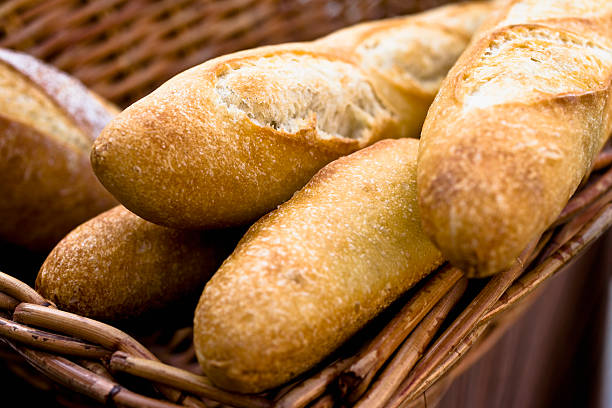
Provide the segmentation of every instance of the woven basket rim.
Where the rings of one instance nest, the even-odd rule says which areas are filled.
[[[131,336],[105,323],[60,310],[25,283],[4,273],[0,273],[0,340],[48,378],[100,402],[111,401],[128,406],[172,407],[178,403],[188,406],[202,406],[202,398],[240,407],[269,407],[275,404],[284,407],[301,407],[318,398],[321,406],[332,397],[326,391],[332,380],[342,382],[343,375],[349,373],[358,378],[358,384],[347,384],[340,396],[348,400],[369,373],[355,372],[356,363],[374,349],[378,352],[397,333],[391,328],[393,320],[378,335],[355,354],[335,362],[310,376],[275,392],[261,395],[239,395],[218,389],[205,377],[160,362],[153,353]],[[513,267],[491,278],[482,290],[437,339],[414,344],[423,348],[424,356],[413,365],[409,373],[393,393],[391,406],[422,406],[424,400],[431,402],[440,398],[456,376],[472,364],[494,341],[486,342],[487,338],[498,337],[519,315],[545,281],[574,259],[612,225],[612,143],[608,143],[596,160],[595,167],[598,172],[570,201],[551,230],[527,248]],[[450,296],[464,279],[460,271],[447,265],[426,281],[431,287],[417,292],[408,303],[434,288],[444,288],[437,299]],[[111,376],[117,372],[125,372],[154,384],[165,401],[130,391]],[[423,316],[415,324],[416,329],[402,338],[402,342],[415,338],[420,325],[427,325],[427,317]],[[450,308],[442,313],[433,307],[442,303],[437,301],[428,308],[436,319],[447,317]],[[68,356],[90,361],[89,365],[68,360]],[[403,307],[394,318],[402,317]]]
[[[0,342],[8,347],[0,350],[0,359],[18,364],[22,362],[41,373],[41,388],[47,380],[104,404],[113,403],[126,406],[174,407],[179,406],[202,407],[216,401],[235,406],[266,408],[274,405],[295,408],[308,405],[321,407],[338,400],[351,402],[365,398],[376,389],[392,401],[392,406],[418,407],[435,405],[457,376],[475,362],[521,314],[547,280],[574,259],[612,225],[612,145],[609,141],[595,163],[595,172],[570,201],[553,227],[528,249],[516,266],[491,279],[469,306],[434,339],[423,336],[449,315],[462,291],[463,279],[458,271],[448,267],[439,269],[427,282],[435,281],[435,299],[422,297],[429,313],[412,322],[415,329],[405,333],[389,324],[357,352],[323,366],[283,388],[261,395],[239,395],[218,389],[205,377],[162,362],[138,339],[108,324],[59,310],[24,282],[0,272]],[[236,10],[236,5],[251,5],[252,0],[234,0],[210,6],[209,30],[188,26],[193,18],[180,10],[189,0],[148,5],[155,15],[138,33],[117,33],[113,44],[104,38],[104,29],[128,24],[141,13],[140,3],[121,0],[104,0],[84,6],[78,2],[58,1],[36,4],[19,0],[10,0],[0,6],[0,22],[4,21],[5,36],[0,36],[0,45],[27,52],[43,59],[76,76],[95,91],[125,106],[156,87],[175,73],[204,59],[235,50],[265,44],[273,34],[275,43],[302,27],[312,29],[301,40],[311,39],[338,25],[358,22],[348,15],[342,20],[323,21],[321,10],[283,22],[276,18],[276,25],[255,24],[259,30],[248,31],[249,24]],[[410,2],[380,2],[381,10],[366,6],[362,19],[381,18],[399,11],[416,11],[418,5],[433,6],[447,1],[430,0]],[[390,343],[411,344],[425,355],[410,363],[393,358],[402,350],[399,345],[391,349]],[[278,12],[278,2],[269,1],[256,9],[255,23]],[[393,389],[382,389],[380,380],[386,373],[397,374],[400,368],[407,372]],[[134,43],[159,34],[159,47],[129,47]],[[151,386],[152,392],[132,391],[132,376]],[[137,70],[118,52],[125,49],[143,69]],[[385,353],[367,365],[359,363],[384,349]],[[77,28],[73,37],[64,35],[68,25]],[[151,56],[163,51],[165,57],[153,62]],[[176,337],[185,339],[191,336],[188,329]],[[207,41],[209,46],[196,50],[198,42]],[[284,4],[283,12],[292,17],[292,9]],[[116,66],[110,63],[114,58],[123,60]],[[184,30],[172,36],[182,22]],[[394,318],[404,318],[401,308]],[[228,25],[221,31],[219,21]]]

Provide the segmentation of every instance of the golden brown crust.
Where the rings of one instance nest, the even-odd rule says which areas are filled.
[[[38,250],[48,250],[73,228],[84,221],[116,204],[115,200],[102,186],[94,175],[88,159],[88,155],[91,144],[105,123],[109,121],[116,110],[100,102],[77,81],[29,56],[6,50],[0,49],[0,195],[2,199],[0,203],[0,239]]]
[[[244,224],[257,218],[287,199],[326,163],[382,139],[418,135],[427,108],[433,97],[433,90],[419,87],[411,78],[399,84],[389,81],[389,73],[362,66],[363,59],[337,47],[338,41],[330,37],[317,42],[263,47],[217,58],[179,74],[151,94],[128,108],[109,125],[94,145],[91,161],[100,180],[124,205],[150,221],[174,227],[199,228]],[[439,49],[433,46],[428,49],[432,67],[455,57],[466,45],[465,34],[456,34],[461,40],[446,41]],[[485,14],[485,7],[455,8],[469,21]],[[395,21],[376,25],[387,34],[402,25]],[[363,38],[368,39],[376,33],[373,25]],[[391,47],[389,53],[399,53],[405,50]],[[411,25],[413,20],[406,19],[402,24]],[[449,27],[438,29],[448,33]],[[414,24],[424,26],[424,20]]]
[[[333,49],[336,54],[353,60],[365,69],[384,78],[382,85],[391,86],[406,96],[419,96],[431,102],[438,90],[441,82],[469,42],[473,34],[494,8],[492,2],[482,1],[474,1],[444,6],[413,15],[393,18],[382,21],[367,22],[337,31],[316,41],[317,44]]]
[[[91,171],[87,155],[70,145],[64,144],[47,135],[42,134],[24,124],[10,120],[0,115],[0,189],[2,197],[0,201],[0,237],[4,240],[39,250],[49,249],[75,226],[112,206],[115,202],[111,195],[106,193]]]
[[[423,130],[419,155],[418,181],[420,206],[425,230],[451,261],[476,276],[486,276],[509,266],[527,244],[545,230],[555,219],[590,168],[593,158],[603,145],[611,130],[610,111],[612,66],[612,3],[605,1],[570,2],[566,1],[512,1],[478,35],[450,72],[428,114]]]
[[[196,295],[233,247],[236,235],[226,231],[211,231],[207,233],[180,231],[158,226],[140,218],[120,205],[79,226],[64,238],[52,251],[41,268],[36,283],[37,290],[46,298],[54,302],[60,309],[97,319],[118,320],[138,316],[145,312],[159,309],[192,295]]]
[[[197,356],[206,374],[219,386],[242,392],[256,392],[279,385],[311,367],[330,353],[391,302],[442,262],[441,256],[421,230],[416,199],[416,158],[418,141],[412,139],[381,141],[370,147],[332,162],[318,172],[307,185],[284,204],[255,223],[243,238],[236,249],[206,286],[196,310],[194,340]]]
[[[10,68],[20,75],[27,79],[31,87],[37,88],[44,93],[47,98],[63,111],[67,119],[73,122],[82,132],[82,136],[90,145],[100,133],[104,127],[119,111],[115,106],[89,91],[84,85],[77,80],[51,66],[45,64],[30,55],[20,53],[0,48],[0,62],[4,68]],[[5,105],[4,100],[0,105]]]

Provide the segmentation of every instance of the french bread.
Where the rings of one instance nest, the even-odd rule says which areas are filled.
[[[419,199],[424,229],[449,260],[474,276],[487,276],[508,267],[527,244],[545,230],[553,222],[587,173],[596,154],[603,145],[611,130],[612,26],[612,2],[605,0],[570,1],[566,0],[544,1],[509,1],[481,30],[446,78],[428,114],[423,128],[418,165]]]
[[[117,204],[113,197],[104,189],[94,175],[89,162],[89,154],[93,141],[105,125],[119,111],[110,104],[90,92],[78,81],[30,56],[0,48],[0,197],[0,239],[36,250],[48,250],[73,228],[93,216]]]
[[[152,222],[178,228],[209,228],[244,224],[253,221],[287,199],[307,182],[314,173],[330,161],[383,139],[418,135],[428,107],[446,70],[465,47],[472,32],[489,10],[488,3],[454,5],[418,16],[367,24],[312,43],[299,43],[264,47],[215,58],[175,76],[151,94],[126,109],[107,126],[94,145],[91,158],[94,169],[101,182],[129,209]]]
[[[318,172],[306,186],[276,210],[266,215],[252,226],[229,257],[205,287],[196,310],[194,325],[194,344],[198,359],[205,373],[217,386],[240,392],[258,392],[282,384],[316,364],[362,327],[379,312],[443,261],[439,252],[421,231],[416,194],[416,160],[418,141],[414,139],[383,140],[372,146],[332,162]]]
[[[120,205],[84,223],[68,234],[51,252],[40,269],[36,282],[36,288],[41,295],[52,301],[61,309],[92,318],[115,321],[139,316],[146,312],[158,310],[191,295],[197,296],[207,280],[233,248],[236,241],[236,234],[229,231],[211,231],[204,233],[192,231],[181,231],[158,226],[142,219]]]

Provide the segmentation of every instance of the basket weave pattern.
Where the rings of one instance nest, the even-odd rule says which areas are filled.
[[[6,274],[0,274],[0,344],[0,357],[16,374],[26,377],[36,388],[49,389],[56,383],[103,404],[111,402],[126,406],[169,407],[173,406],[214,407],[220,404],[242,407],[302,407],[308,404],[318,407],[383,399],[391,406],[434,406],[454,377],[476,360],[526,307],[533,292],[609,228],[612,224],[612,147],[609,143],[597,160],[589,182],[572,198],[556,224],[537,241],[530,244],[514,267],[490,279],[481,290],[464,292],[466,283],[460,271],[444,266],[408,298],[403,299],[381,324],[379,334],[356,339],[358,344],[339,351],[333,361],[328,361],[287,387],[259,396],[236,395],[217,389],[202,375],[191,346],[191,328],[161,332],[137,339],[111,326],[58,310],[26,284]],[[447,1],[398,1],[302,0],[292,1],[252,0],[196,1],[103,0],[93,1],[65,0],[13,0],[0,4],[0,46],[26,51],[74,75],[100,94],[125,107],[178,72],[214,56],[263,44],[312,39],[349,24],[425,9]],[[409,317],[417,306],[425,311],[417,319]],[[32,375],[33,366],[41,375]]]
[[[148,93],[175,74],[212,57],[260,45],[313,39],[345,26],[366,20],[378,19],[413,12],[449,2],[449,0],[372,0],[362,1],[340,0],[305,0],[297,1],[275,0],[161,0],[104,0],[90,1],[68,0],[11,0],[0,5],[0,46],[27,52],[77,77],[96,92],[122,106],[129,104]]]
[[[237,395],[216,388],[199,371],[190,342],[191,328],[178,330],[168,342],[160,342],[158,338],[143,338],[149,348],[122,331],[103,323],[59,310],[26,284],[0,272],[0,340],[44,375],[39,386],[48,386],[48,378],[101,403],[113,402],[125,406],[175,407],[180,406],[200,407],[215,406],[219,403],[240,407],[303,407],[314,401],[316,407],[330,406],[339,402],[348,403],[370,398],[377,404],[381,394],[390,406],[429,407],[441,397],[452,380],[483,353],[526,306],[532,293],[612,226],[612,143],[598,156],[591,179],[570,201],[554,226],[526,249],[513,267],[491,278],[475,296],[467,294],[469,303],[437,336],[433,337],[464,293],[466,281],[461,271],[449,266],[442,267],[395,312],[376,336],[359,340],[358,349],[340,353],[337,360],[315,370],[287,387],[262,395]],[[152,387],[148,391],[132,392],[133,377],[143,379]],[[428,314],[414,318],[414,308],[425,308]],[[432,301],[430,296],[443,287],[441,295]],[[2,357],[15,360],[5,349]],[[398,374],[402,376],[396,383],[392,381]]]

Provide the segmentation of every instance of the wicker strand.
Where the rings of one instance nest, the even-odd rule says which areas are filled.
[[[53,330],[85,340],[99,345],[110,350],[119,350],[152,360],[158,360],[151,352],[130,336],[113,327],[97,321],[67,312],[39,306],[34,304],[22,303],[16,307],[12,319],[17,322]],[[197,407],[202,405],[200,401],[185,398],[180,392],[164,385],[157,386],[161,392],[173,401],[183,401]]]
[[[559,229],[547,247],[545,247],[552,230],[538,243],[532,255],[524,254],[525,266],[540,252],[547,254],[555,250],[555,255],[545,257],[538,266],[513,283],[514,278],[524,267],[519,263],[511,277],[493,278],[478,297],[435,343],[408,376],[390,401],[389,406],[413,405],[409,401],[426,392],[433,383],[439,389],[444,383],[439,380],[451,371],[456,372],[458,366],[464,365],[462,359],[479,339],[486,338],[491,330],[491,322],[516,304],[525,304],[523,298],[540,286],[542,282],[553,274],[612,226],[612,200],[611,187],[592,187],[607,181],[607,177],[600,177],[582,191],[601,191],[597,194],[576,195],[575,199],[582,203],[567,224]],[[73,342],[77,348],[83,345],[82,339],[101,346],[98,350],[122,350],[114,354],[111,364],[115,370],[120,369],[121,361],[139,369],[146,367],[143,371],[124,369],[134,375],[157,382],[163,378],[162,373],[170,378],[165,383],[184,390],[198,393],[194,388],[203,384],[214,389],[203,377],[157,362],[149,351],[132,337],[112,327],[96,321],[40,305],[49,303],[41,298],[26,285],[5,274],[0,274],[0,287],[11,295],[3,294],[5,309],[10,310],[14,308],[13,321],[6,319],[0,321],[18,327],[24,337],[0,334],[4,341],[14,345],[14,341],[21,343],[21,354],[28,352],[28,361],[51,378],[65,385],[66,378],[56,373],[58,365],[63,368],[64,360],[53,360],[52,369],[40,363],[55,356],[26,348],[27,334],[38,333],[23,324],[30,324],[78,338],[47,334],[62,341]],[[301,407],[318,397],[313,406],[326,406],[336,400],[329,394],[323,394],[329,383],[348,367],[357,366],[358,357],[368,353],[362,353],[337,362],[310,378],[298,384],[277,402],[287,401],[291,395],[299,395],[292,406]],[[499,293],[508,282],[512,284],[492,307],[474,323],[474,319],[486,305],[493,300],[491,293]],[[169,345],[176,349],[191,333],[190,329],[175,334]],[[95,398],[101,398],[100,389],[88,390],[81,385],[73,389]],[[94,374],[111,383],[116,383],[100,364],[89,363],[104,375]],[[270,406],[271,402],[261,397],[256,397],[261,405],[251,404],[252,400],[243,404],[231,403],[235,406]],[[148,398],[125,391],[120,398],[142,402],[139,397]],[[420,335],[419,329],[412,332],[404,344],[415,342]],[[189,405],[204,406],[198,401],[188,396],[183,402]],[[72,374],[94,371],[75,365]],[[22,303],[14,307],[19,298],[34,300],[40,304]],[[201,394],[217,400],[230,401],[211,394],[208,390]],[[70,353],[65,347],[58,347],[57,353],[62,354]],[[445,342],[452,352],[444,355],[443,351]],[[470,333],[458,341],[464,331]],[[376,406],[381,406],[378,399],[374,399]],[[426,318],[422,325],[432,320]],[[440,358],[435,358],[437,348]],[[387,369],[395,364],[393,359]],[[487,300],[479,303],[479,297]],[[176,390],[173,397],[178,399]]]
[[[450,312],[452,308],[459,300],[467,288],[467,280],[464,276],[438,303],[428,314],[404,343],[364,397],[356,403],[356,408],[378,408],[383,407],[425,351],[427,346]]]
[[[121,352],[115,352],[110,361],[110,366],[113,371],[119,371],[126,372],[139,377],[165,384],[169,386],[196,394],[223,403],[240,408],[268,408],[273,405],[270,401],[261,397],[242,395],[220,390],[214,386],[206,377],[190,373],[186,371],[158,362],[142,358],[132,357],[125,353]]]
[[[535,283],[531,283],[525,286],[516,283],[504,294],[505,300],[500,300],[484,315],[480,319],[473,330],[461,341],[457,345],[447,357],[431,370],[428,377],[407,397],[397,393],[387,407],[401,406],[403,402],[412,400],[423,393],[433,384],[457,364],[480,338],[484,337],[491,323],[504,312],[508,312],[511,307],[515,308],[517,304],[522,308],[526,308],[527,302],[517,303],[533,291],[540,284],[567,263],[581,251],[585,249],[612,225],[612,204],[609,204],[595,216],[593,221],[583,227],[578,236],[557,251],[558,255],[550,258],[532,272],[525,275],[524,279],[537,275],[542,279]],[[521,290],[512,296],[511,290],[520,286]],[[546,276],[542,273],[539,269],[546,270]],[[459,375],[459,370],[455,370],[455,375]],[[498,330],[497,336],[501,336],[501,331]]]
[[[319,374],[290,391],[276,402],[276,408],[302,408],[321,395],[332,381],[337,381],[336,389],[340,391],[340,398],[347,399],[351,397],[355,401],[363,394],[380,368],[426,315],[453,286],[463,277],[463,273],[458,269],[450,267],[444,267],[430,278],[427,282],[401,309],[397,314],[374,339],[365,345],[357,354],[335,363],[325,369]]]
[[[551,256],[544,261],[534,269],[526,274],[510,287],[504,296],[483,316],[482,321],[488,321],[494,319],[539,287],[543,282],[551,277],[572,259],[603,234],[607,230],[612,227],[612,203],[605,206],[581,231],[576,238],[574,238],[568,242]]]
[[[137,377],[164,383],[158,387],[172,401],[182,401],[184,405],[200,407],[204,406],[201,401],[189,396],[185,397],[169,385],[238,406],[267,407],[273,402],[261,397],[246,396],[243,403],[236,403],[235,396],[215,389],[205,378],[158,362],[151,352],[134,339],[123,332],[105,324],[46,306],[50,304],[25,284],[5,274],[0,274],[0,303],[5,310],[14,310],[12,319],[0,318],[0,326],[6,327],[7,333],[0,333],[0,339],[9,344],[45,375],[77,391],[99,400],[104,396],[109,384],[118,384],[101,364],[88,360],[81,360],[79,365],[52,354],[30,349],[41,345],[32,336],[47,336],[57,347],[55,353],[66,355],[77,349],[93,346],[94,354],[118,350],[111,360],[112,369],[129,372]],[[553,235],[549,230],[532,251],[523,253],[523,265],[519,262],[512,271],[492,278],[485,288],[443,335],[437,339],[388,402],[388,406],[413,406],[416,400],[436,397],[448,383],[441,378],[455,373],[470,360],[462,357],[478,355],[468,352],[483,339],[491,337],[490,333],[500,329],[490,324],[503,314],[506,319],[510,308],[527,304],[523,299],[612,226],[612,187],[608,185],[608,172],[590,183],[572,199],[580,203],[565,224]],[[281,403],[293,395],[293,406],[302,407],[317,398],[311,406],[328,406],[336,401],[333,394],[323,394],[328,385],[349,367],[359,367],[370,359],[358,361],[369,353],[363,352],[338,361],[310,378],[298,383],[276,402]],[[175,406],[121,389],[114,401],[127,406]],[[383,332],[388,335],[376,338],[363,349],[372,351],[372,343],[382,350],[395,342],[392,327],[399,325],[389,324]],[[415,348],[405,345],[414,342],[422,347],[424,343],[417,340],[422,334],[421,327],[429,326],[432,321],[431,314],[410,334],[397,355],[401,357],[402,351]],[[168,346],[176,349],[191,333],[191,328],[175,333]],[[538,259],[539,264],[519,279],[515,279],[533,259]],[[30,328],[24,325],[32,325],[63,334],[59,335]],[[392,359],[382,376],[397,363]],[[406,321],[400,314],[391,322]],[[395,382],[405,374],[405,367],[400,375],[396,374]],[[70,377],[77,377],[75,384],[67,382]],[[366,378],[372,379],[371,371],[365,370]],[[381,400],[374,398],[375,406],[381,406]],[[23,300],[37,302],[33,303],[16,303]],[[389,395],[390,388],[385,391],[385,400]],[[495,301],[500,292],[505,293]],[[404,306],[403,312],[411,308]],[[379,361],[385,362],[388,356]]]
[[[296,386],[277,401],[274,408],[303,408],[323,394],[328,386],[337,378],[339,374],[347,368],[356,360],[356,355],[338,360],[328,366],[319,372]]]
[[[526,248],[516,261],[513,267],[494,276],[477,296],[433,345],[407,378],[403,382],[396,395],[389,403],[387,407],[398,407],[402,401],[411,399],[417,389],[422,386],[429,374],[448,354],[452,352],[458,343],[476,327],[478,321],[486,312],[502,295],[524,270],[526,261],[536,246],[538,240],[535,240]]]
[[[17,352],[25,358],[29,363],[40,371],[61,384],[73,390],[89,396],[101,403],[107,403],[111,401],[128,407],[175,408],[180,406],[136,394],[124,388],[120,385],[94,373],[64,358],[43,352],[33,350],[13,344],[10,340],[3,339]]]
[[[4,310],[13,311],[15,308],[20,302],[16,299],[15,298],[4,293],[0,292],[0,310]]]
[[[8,0],[0,4],[0,45],[29,52],[77,76],[96,91],[122,105],[127,105],[147,93],[178,72],[214,56],[267,43],[312,39],[347,24],[426,8],[446,2],[442,0],[389,1],[377,0],[363,2],[318,0],[287,2],[272,0],[231,0],[204,2],[196,0],[103,0],[94,1],[57,0]],[[435,328],[448,313],[445,303],[457,289],[458,283],[432,310],[410,333],[395,334],[374,348],[383,354],[372,355],[367,352],[374,343],[364,345],[360,354],[346,356],[315,374],[281,390],[275,398],[277,404],[289,407],[329,407],[342,402],[328,385],[355,372],[359,380],[346,387],[344,397],[353,400],[369,387],[364,399],[381,407],[383,397],[370,397],[384,383],[384,400],[395,390],[390,406],[422,407],[434,404],[456,375],[472,363],[489,343],[494,342],[514,315],[518,315],[546,280],[555,274],[612,225],[612,169],[591,176],[587,186],[573,197],[552,229],[547,232],[524,264],[537,264],[517,280],[509,278],[510,286],[490,308],[480,307],[476,313],[472,302],[472,317],[456,321],[447,331],[455,327],[455,334],[445,343],[453,352],[436,357],[435,350],[444,346],[444,335],[423,350]],[[193,407],[205,407],[200,399],[180,392],[176,388],[231,403],[223,391],[214,389],[206,378],[159,362],[152,352],[135,339],[108,325],[54,309],[54,305],[24,283],[0,271],[0,341],[10,346],[0,350],[1,358],[16,372],[23,359],[42,373],[38,381],[21,369],[37,388],[52,389],[50,379],[72,390],[104,403],[128,406],[175,407],[179,405],[129,391],[109,373],[105,365],[152,383],[169,400]],[[183,367],[196,364],[192,345],[183,351],[175,350],[191,336],[191,328],[175,334],[165,348],[166,360]],[[610,141],[595,160],[592,170],[596,172],[612,165],[612,145]],[[244,406],[254,398],[263,406],[274,404],[273,393],[269,398],[246,396]],[[426,354],[408,374],[417,352]],[[406,394],[405,385],[414,378],[412,394]],[[393,373],[393,382],[403,382],[399,390],[387,381]],[[222,404],[206,401],[206,407],[223,408]],[[438,363],[426,365],[428,359],[437,358]],[[155,352],[162,347],[157,343],[150,348]],[[488,294],[487,305],[496,297]],[[70,361],[63,356],[81,356]],[[130,377],[117,375],[124,382]],[[114,352],[110,360],[100,362]]]
[[[359,353],[355,362],[338,377],[338,388],[341,392],[340,397],[352,403],[359,399],[370,384],[374,376],[404,340],[423,319],[428,312],[439,302],[464,275],[459,269],[451,267],[445,267],[431,278],[427,283],[401,310],[385,327],[368,347]]]
[[[382,1],[378,0],[359,2],[348,0],[312,0],[308,1],[246,0],[203,1],[197,0],[108,0],[86,1],[64,0],[6,0],[0,7],[0,46],[28,52],[76,76],[95,91],[121,105],[126,106],[148,93],[175,74],[210,58],[239,50],[272,43],[311,40],[344,26],[362,21],[413,12],[447,2],[443,0]]]
[[[110,350],[120,350],[132,354],[147,358],[155,358],[153,354],[132,337],[113,327],[103,323],[67,312],[39,306],[34,304],[22,303],[16,307],[13,316],[14,321],[56,331],[64,334],[82,339],[101,346]]]
[[[595,159],[593,164],[592,171],[597,171],[605,168],[612,165],[612,135],[609,140],[602,150]]]
[[[35,348],[65,355],[84,357],[93,359],[106,357],[110,357],[111,353],[110,351],[101,347],[76,340],[72,338],[34,329],[7,319],[0,317],[0,336],[4,337]]]
[[[417,385],[408,397],[401,391],[395,393],[391,398],[384,408],[399,407],[406,402],[414,399],[421,395],[450,369],[453,367],[465,356],[488,329],[488,325],[485,324],[477,327],[466,335],[452,350],[445,358],[441,360],[437,366],[433,366],[431,371]]]
[[[43,306],[53,306],[53,304],[42,297],[36,291],[26,284],[15,278],[5,273],[0,272],[0,292],[1,292],[21,302],[31,303]],[[5,302],[9,305],[11,304],[10,300],[5,298]]]
[[[597,179],[597,181],[592,183],[577,194],[570,200],[560,215],[557,221],[554,225],[558,225],[563,223],[582,210],[586,206],[612,188],[612,167],[606,173]]]

